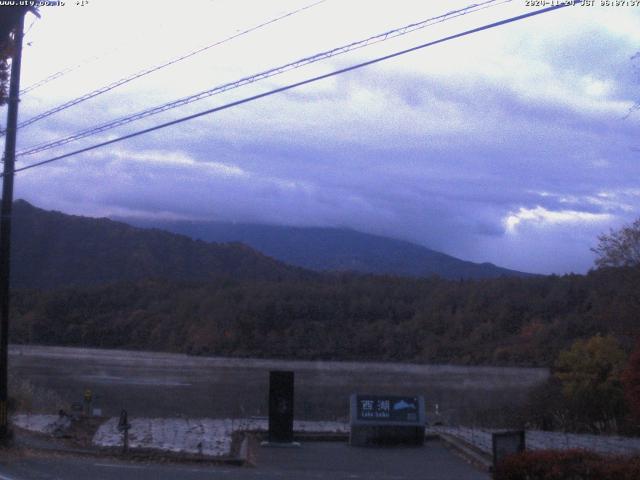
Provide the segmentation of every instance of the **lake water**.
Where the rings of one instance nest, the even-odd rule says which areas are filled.
[[[225,418],[233,417],[266,416],[268,409],[268,379],[270,370],[291,370],[295,372],[295,417],[302,420],[346,420],[348,416],[348,400],[351,393],[423,395],[426,401],[428,417],[433,419],[436,409],[448,424],[472,418],[474,412],[511,406],[522,402],[531,388],[545,381],[549,374],[548,369],[354,362],[299,361],[198,357],[176,354],[132,351],[12,345],[9,352],[10,371],[38,386],[55,391],[68,403],[81,402],[86,388],[93,392],[95,407],[101,408],[104,415],[117,415],[124,407],[132,416],[171,417],[177,416]]]

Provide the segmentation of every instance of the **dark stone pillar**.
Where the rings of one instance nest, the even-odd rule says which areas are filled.
[[[293,443],[293,438],[294,395],[294,372],[290,371],[270,371],[269,401],[269,442],[278,443]]]

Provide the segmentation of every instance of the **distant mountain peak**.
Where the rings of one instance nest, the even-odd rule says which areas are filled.
[[[502,268],[488,262],[478,263],[467,261],[406,241],[360,232],[347,227],[306,227],[226,222],[165,221],[123,218],[119,220],[141,227],[162,229],[186,235],[196,239],[220,242],[236,241],[244,243],[269,256],[289,264],[317,271],[353,271],[362,273],[383,274],[417,277],[437,276],[457,280],[461,278],[469,279],[492,278],[503,276],[531,276],[526,273]]]

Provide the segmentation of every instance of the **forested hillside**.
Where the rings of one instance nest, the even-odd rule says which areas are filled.
[[[294,267],[290,267],[263,255],[242,244],[214,244],[163,231],[140,229],[104,218],[97,219],[41,210],[24,201],[16,201],[14,205],[14,220],[12,234],[12,286],[19,288],[55,288],[72,285],[97,285],[126,280],[138,280],[150,278],[167,278],[179,280],[211,280],[221,276],[239,279],[294,279],[314,275]]]
[[[221,242],[242,242],[269,256],[289,264],[317,271],[353,272],[421,277],[438,276],[449,279],[468,279],[497,278],[503,276],[530,276],[525,273],[499,267],[490,263],[476,263],[460,259],[410,242],[363,233],[349,229],[283,226],[224,222],[200,222],[123,219],[127,223],[137,226],[149,228],[154,227],[206,241]]]
[[[602,268],[586,275],[517,277],[474,280],[454,280],[330,273],[315,273],[281,263],[240,244],[213,244],[158,230],[140,229],[106,219],[94,219],[43,211],[21,201],[15,203],[13,278],[14,291],[11,342],[158,350],[199,354],[311,359],[344,359],[516,365],[551,365],[559,352],[580,338],[612,333],[629,350],[636,328],[640,306],[640,268]]]
[[[638,333],[638,313],[640,309],[640,268],[611,268],[580,275],[465,281],[346,275],[325,275],[303,280],[255,281],[232,279],[203,283],[179,283],[168,281],[144,281],[89,288],[41,292],[16,292],[13,303],[11,342],[161,350],[199,354],[315,359],[346,359],[517,365],[550,365],[559,351],[568,347],[575,339],[610,333],[617,337],[625,348],[631,348],[632,337]]]
[[[299,267],[322,271],[359,271],[425,277],[437,275],[443,278],[495,278],[501,276],[527,276],[522,273],[504,269],[492,265],[467,262],[409,243],[338,229],[257,228],[234,228],[228,223],[229,230],[223,235],[222,226],[214,231],[205,226],[210,235],[191,235],[200,239],[156,229],[138,228],[104,218],[83,217],[39,209],[19,199],[14,206],[14,224],[12,232],[12,285],[18,288],[55,288],[84,285],[103,285],[120,281],[160,278],[182,281],[204,281],[222,277],[252,280],[266,280],[310,278],[316,275]],[[234,239],[243,240],[262,248],[263,254],[239,242],[216,243],[204,241],[209,238],[225,241]]]

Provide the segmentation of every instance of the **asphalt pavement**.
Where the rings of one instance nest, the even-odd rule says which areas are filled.
[[[238,467],[188,463],[153,463],[120,461],[109,458],[62,456],[49,456],[25,453],[0,459],[0,480],[153,480],[174,479],[197,480],[205,479],[272,480],[292,479],[299,480],[324,479],[347,480],[362,479],[373,480],[489,480],[490,476],[469,464],[438,441],[428,441],[424,447],[409,447],[373,448],[351,447],[343,442],[304,442],[299,448],[279,448],[259,447],[254,450],[253,457],[254,466]]]

